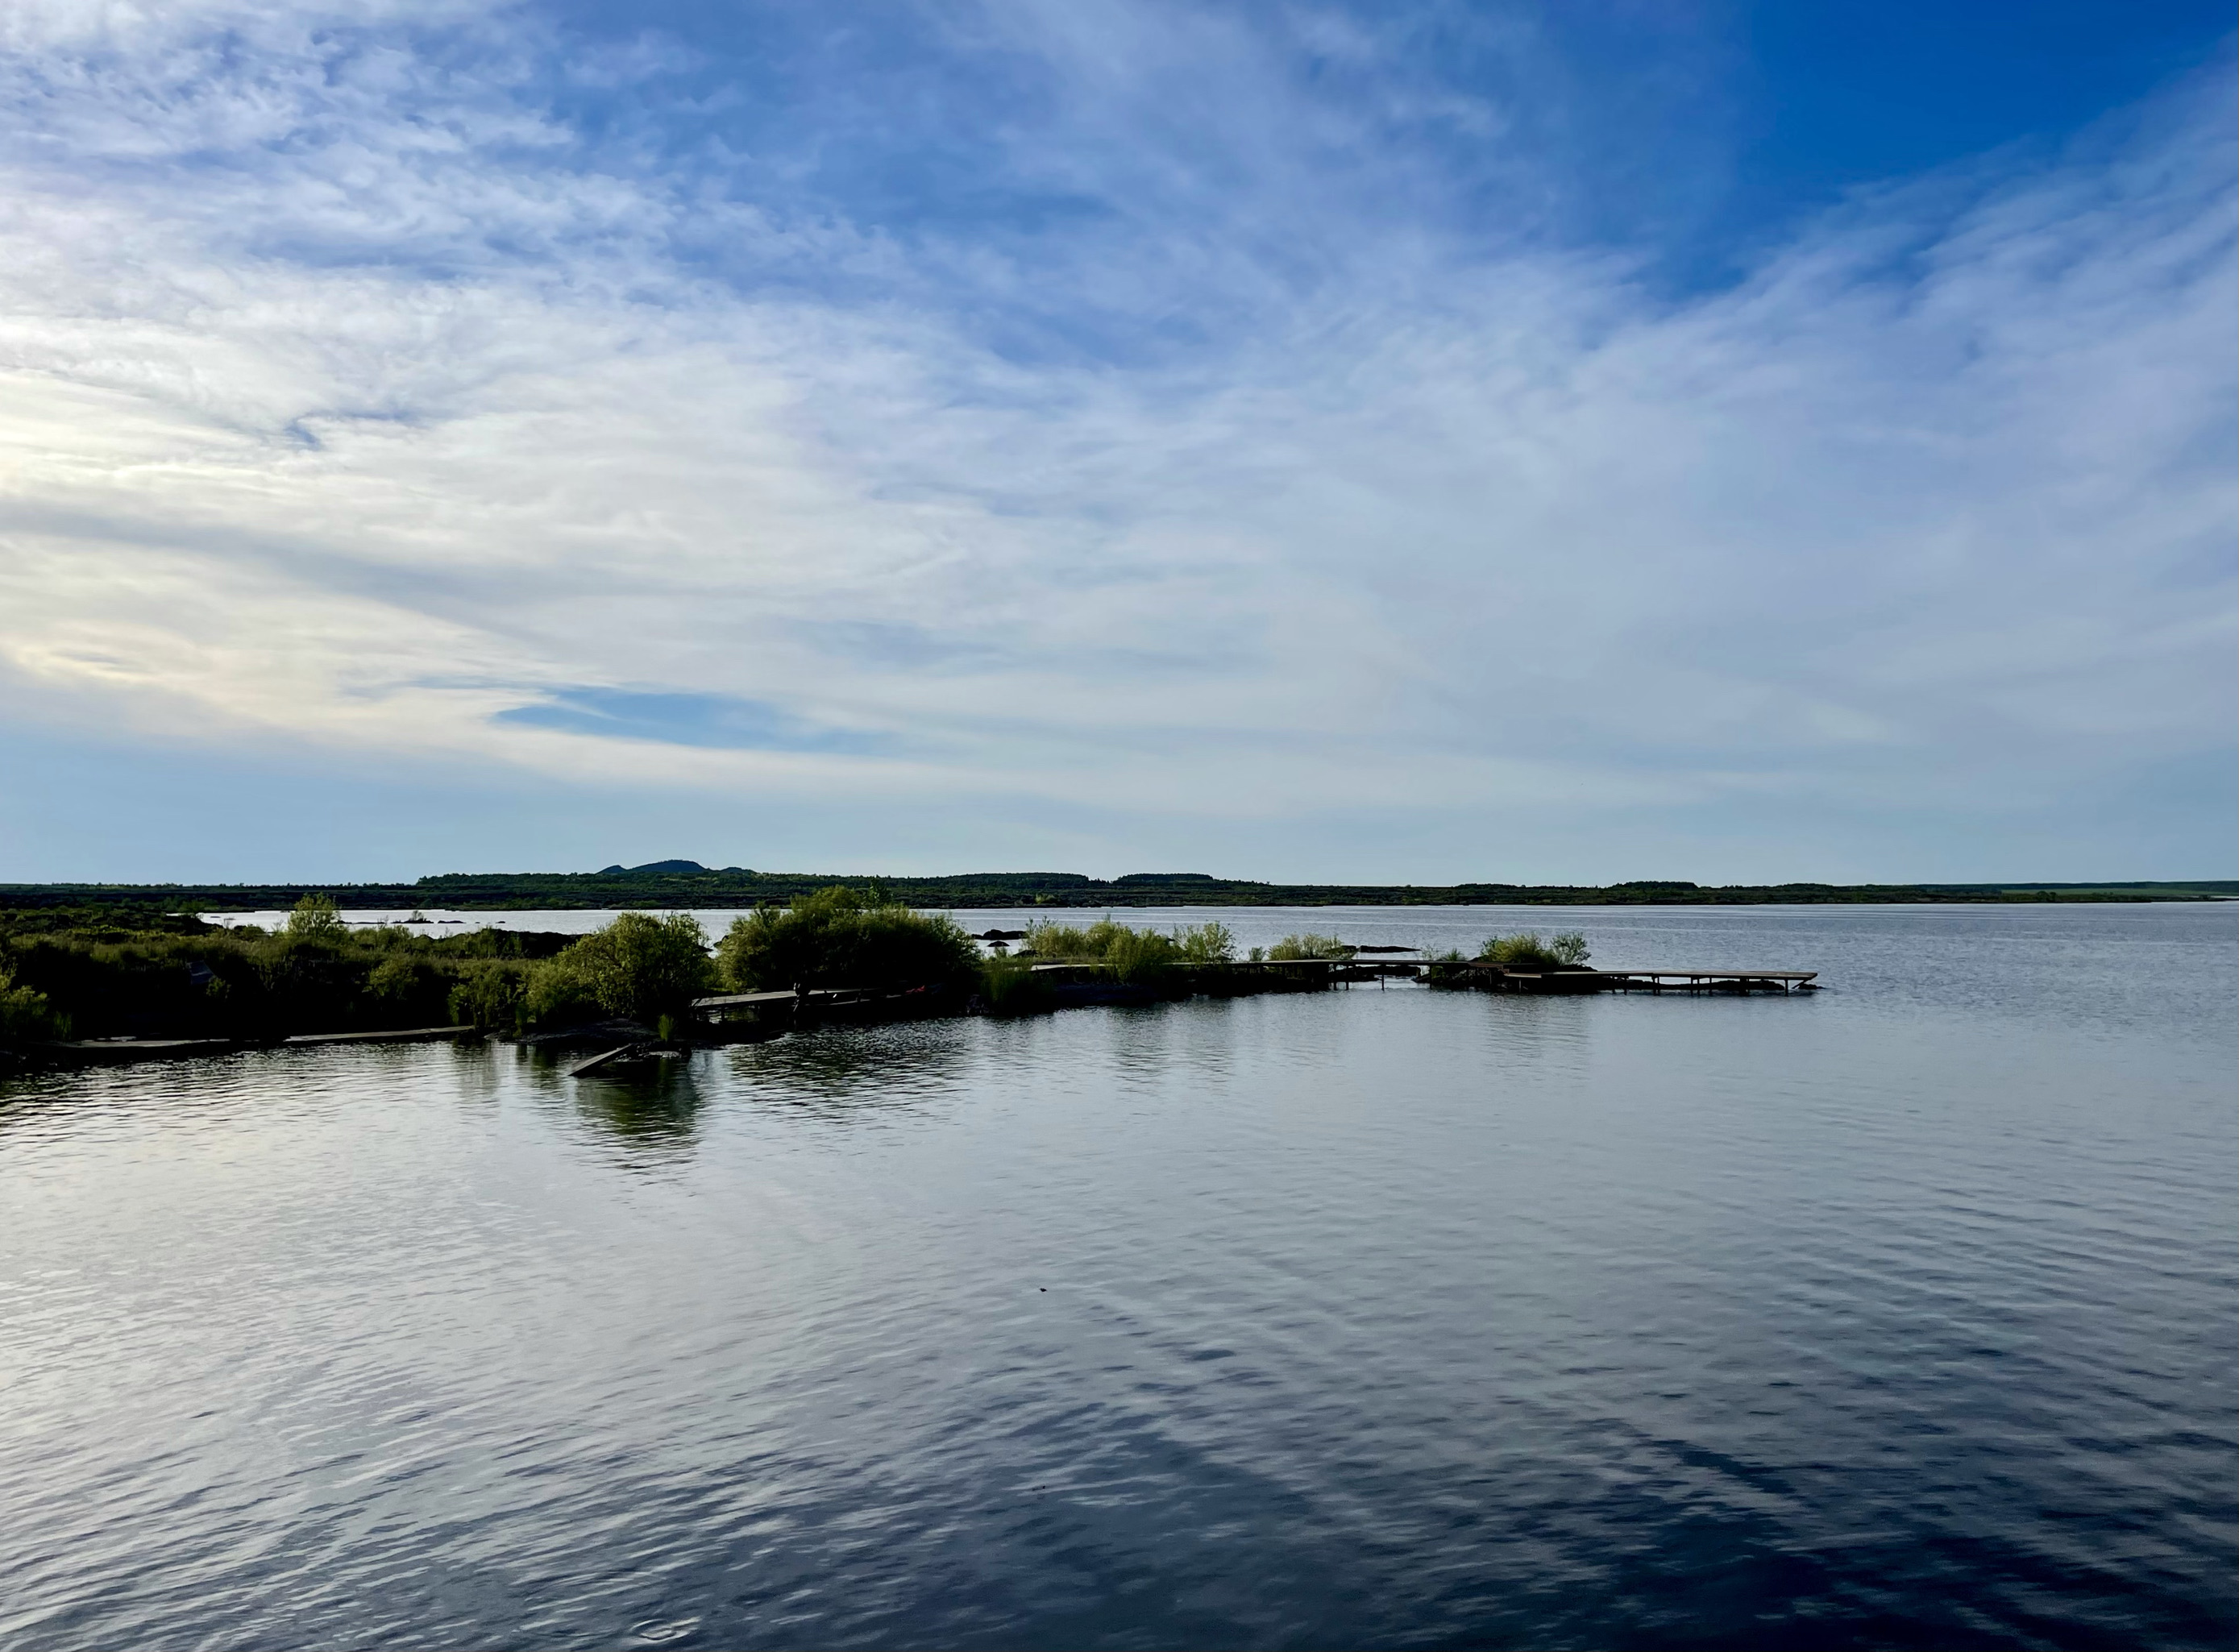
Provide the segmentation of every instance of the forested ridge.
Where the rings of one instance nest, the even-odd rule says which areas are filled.
[[[148,884],[0,884],[0,908],[105,907],[147,912],[282,910],[309,894],[331,895],[343,909],[453,911],[752,908],[844,883],[920,908],[1127,908],[1213,906],[1531,905],[1537,906],[1850,904],[2201,899],[2239,898],[2239,881],[1862,885],[1810,883],[1713,886],[1684,881],[1639,880],[1602,886],[1536,885],[1490,881],[1432,886],[1291,884],[1185,873],[1139,873],[1107,880],[1067,872],[994,872],[920,877],[705,868],[690,862],[668,861],[581,873],[520,872],[444,873],[403,883]]]

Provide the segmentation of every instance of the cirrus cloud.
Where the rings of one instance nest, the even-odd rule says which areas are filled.
[[[1559,236],[1531,206],[1549,160],[1517,139],[1547,125],[1521,89],[1459,99],[1419,73],[1409,41],[1325,12],[1289,30],[1121,5],[914,13],[955,74],[1026,89],[1009,123],[975,116],[953,145],[973,175],[865,183],[876,121],[831,87],[706,83],[688,46],[653,36],[594,50],[533,10],[19,11],[0,152],[0,660],[23,715],[238,751],[276,742],[375,762],[427,757],[574,783],[919,809],[990,799],[992,842],[1055,810],[1140,822],[1235,868],[1335,872],[1366,806],[1404,799],[1425,872],[1483,875],[1488,832],[1520,875],[1592,875],[1563,845],[1685,841],[1719,873],[1992,874],[1983,830],[2230,769],[2234,611],[2232,102],[2226,76],[2188,81],[2051,157],[2009,156],[1854,195],[1714,291],[1662,291],[1637,249]],[[721,107],[759,97],[814,131],[832,92],[832,168]],[[2215,788],[2185,840],[2229,858]],[[1823,835],[1768,866],[1765,820]],[[2120,812],[2071,842],[2061,853],[2113,853]],[[1461,169],[1451,145],[1504,151]]]

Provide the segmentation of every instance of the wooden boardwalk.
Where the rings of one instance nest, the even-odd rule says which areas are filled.
[[[813,988],[801,993],[789,989],[717,995],[694,999],[692,1008],[701,1012],[718,1012],[737,1009],[754,1009],[781,1004],[808,1004],[819,1007],[832,1007],[896,994],[880,989],[867,988]]]
[[[1476,974],[1485,989],[1558,993],[1602,992],[1768,993],[1817,991],[1815,971],[1680,969],[1531,969],[1473,960],[1462,966]]]
[[[468,1038],[477,1032],[472,1023],[416,1029],[290,1035],[282,1042],[289,1046],[323,1045],[422,1042]]]
[[[1816,990],[1817,971],[1605,970],[1597,972],[1611,981],[1610,990],[1663,992],[1669,991],[1790,992]]]
[[[692,1008],[703,1011],[756,1007],[766,1005],[794,1001],[803,996],[813,997],[830,995],[832,989],[811,989],[807,994],[801,994],[790,990],[775,990],[709,996],[694,999]]]

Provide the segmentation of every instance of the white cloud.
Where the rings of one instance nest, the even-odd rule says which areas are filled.
[[[1798,236],[1737,290],[1681,302],[1651,298],[1618,262],[1522,245],[1485,257],[1432,232],[1383,242],[1265,126],[1280,78],[1262,69],[1234,237],[1145,248],[1140,222],[1086,229],[1056,273],[1101,258],[1095,306],[1140,309],[1194,270],[1219,290],[1219,338],[1138,362],[996,352],[981,322],[1038,279],[1019,253],[709,199],[681,176],[606,169],[526,89],[540,39],[503,14],[436,13],[443,50],[389,20],[64,8],[18,17],[0,223],[0,660],[42,707],[222,746],[273,738],[696,787],[908,800],[980,793],[1237,818],[1392,798],[1479,819],[1779,796],[1861,807],[1900,793],[1961,813],[2044,802],[2136,761],[2229,751],[2234,647],[2230,104],[2222,83],[2172,94],[2157,126],[2033,172],[1983,173],[1867,196]],[[490,719],[571,684],[738,698],[885,742],[855,755],[601,741]],[[1090,195],[1106,149],[1187,69],[1133,38],[1077,146],[1038,169]],[[740,263],[847,272],[849,300],[737,280]],[[1097,56],[1076,29],[1007,41],[1078,76]],[[1324,258],[1309,275],[1271,265],[1285,214]],[[722,273],[685,254],[713,236],[731,249]],[[1139,202],[1214,185],[1166,177]],[[1319,24],[1327,50],[1380,50]]]

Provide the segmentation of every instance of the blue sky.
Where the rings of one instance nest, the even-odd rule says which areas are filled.
[[[30,3],[0,24],[0,879],[352,879],[651,860],[900,872],[1027,867],[1401,881],[2229,877],[2236,852],[2234,56],[2228,6],[864,4]]]

